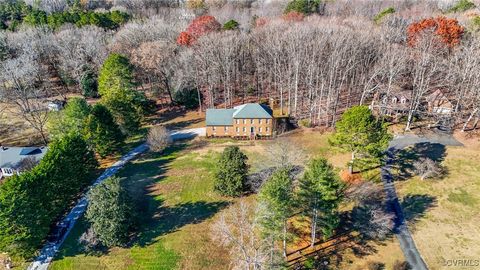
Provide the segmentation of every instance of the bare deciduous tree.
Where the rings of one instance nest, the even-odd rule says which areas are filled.
[[[149,131],[147,138],[147,142],[151,151],[158,152],[162,152],[165,148],[169,146],[171,142],[172,142],[171,137],[167,129],[163,126],[153,126]]]
[[[261,236],[260,231],[260,225],[259,221],[256,217],[255,208],[250,205],[245,201],[241,201],[238,205],[234,205],[222,213],[220,217],[213,225],[213,238],[224,246],[229,247],[232,260],[231,269],[242,269],[253,270],[268,269],[275,265],[276,261],[272,259],[273,248],[271,239],[266,239]]]
[[[421,179],[422,180],[441,177],[445,172],[443,167],[437,162],[429,158],[420,158],[420,159],[414,162],[413,165],[415,174],[417,174]]]

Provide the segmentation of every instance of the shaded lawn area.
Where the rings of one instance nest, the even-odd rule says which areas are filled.
[[[449,173],[442,179],[422,180],[416,176],[412,176],[396,184],[398,193],[404,204],[416,197],[417,201],[407,206],[403,205],[406,217],[417,216],[412,218],[417,221],[409,224],[418,248],[428,265],[433,269],[440,269],[444,264],[445,260],[458,258],[475,259],[475,254],[480,254],[480,216],[478,212],[480,205],[480,143],[474,139],[462,141],[466,147],[446,147],[446,151],[440,160]],[[415,214],[419,209],[430,208],[425,213],[419,216]]]
[[[122,248],[113,248],[102,254],[85,254],[78,244],[78,239],[86,228],[85,220],[81,220],[74,228],[52,265],[50,269],[225,269],[229,262],[228,253],[211,241],[210,226],[212,218],[215,214],[228,205],[228,201],[213,192],[213,182],[212,171],[218,154],[213,152],[200,153],[193,151],[191,145],[179,144],[172,147],[162,154],[146,154],[120,171],[119,176],[128,178],[128,186],[142,207],[142,218],[140,225],[139,232],[128,247]]]

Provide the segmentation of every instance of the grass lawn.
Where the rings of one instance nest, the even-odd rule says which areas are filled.
[[[479,259],[480,249],[480,216],[478,210],[480,206],[480,141],[476,139],[460,139],[466,147],[446,147],[443,164],[448,169],[448,175],[442,180],[421,180],[417,177],[398,183],[397,186],[399,197],[403,198],[404,204],[416,197],[415,203],[408,203],[409,207],[404,207],[407,216],[417,215],[415,223],[409,224],[418,248],[430,269],[442,269],[445,260],[454,259]],[[455,269],[474,269],[471,267],[455,267]]]
[[[228,264],[228,253],[210,240],[210,225],[213,215],[228,205],[229,201],[217,195],[213,191],[212,170],[217,153],[210,151],[202,154],[191,151],[194,145],[176,145],[163,154],[147,154],[125,167],[119,175],[127,178],[131,189],[135,192],[141,192],[146,190],[147,194],[144,207],[145,211],[139,234],[130,246],[126,248],[113,248],[105,254],[95,254],[87,255],[82,252],[77,242],[78,238],[85,229],[84,220],[75,226],[73,233],[69,236],[60,253],[52,265],[50,269],[224,269]]]
[[[139,198],[146,198],[141,202],[144,207],[144,217],[138,235],[128,247],[110,249],[107,253],[97,254],[85,254],[78,244],[78,238],[87,228],[84,220],[77,224],[53,263],[50,269],[231,269],[228,251],[211,240],[211,225],[222,209],[237,201],[221,197],[213,192],[213,169],[220,152],[228,145],[238,145],[247,154],[252,171],[261,167],[266,151],[274,141],[261,141],[251,142],[228,140],[197,140],[173,147],[163,154],[148,153],[125,167],[119,174],[127,179],[131,190]],[[350,155],[336,151],[330,147],[327,140],[329,133],[323,133],[306,130],[291,134],[285,137],[292,143],[303,149],[308,157],[321,156],[325,157],[339,170],[345,169]],[[356,269],[368,260],[383,261],[388,267],[398,257],[402,256],[395,239],[391,239],[383,243],[369,244],[370,249],[368,253],[361,256],[354,254],[354,247],[344,246],[339,251],[343,258],[341,263],[342,269]]]

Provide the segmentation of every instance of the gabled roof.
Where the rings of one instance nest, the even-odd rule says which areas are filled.
[[[233,125],[233,115],[236,110],[234,109],[207,109],[206,114],[206,125],[209,126],[213,125],[218,126],[228,126]]]
[[[229,126],[233,125],[233,119],[241,119],[245,118],[250,119],[252,118],[257,119],[259,118],[264,119],[272,118],[272,112],[268,106],[262,105],[255,103],[249,103],[237,106],[232,109],[207,109],[206,114],[206,126]]]
[[[44,156],[48,149],[47,147],[0,147],[0,168],[13,168],[23,159],[27,157],[33,157],[39,160]]]
[[[259,103],[247,103],[233,108],[236,110],[233,114],[233,118],[261,118],[263,119],[268,118],[272,118],[272,111],[267,106],[258,104]]]

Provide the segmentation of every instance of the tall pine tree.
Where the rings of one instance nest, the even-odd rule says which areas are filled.
[[[215,190],[222,195],[229,196],[240,196],[245,190],[246,177],[248,172],[247,157],[237,146],[230,146],[225,148],[218,162],[215,175]]]
[[[111,113],[104,105],[98,104],[93,106],[90,114],[86,120],[84,133],[87,140],[95,149],[98,154],[102,157],[104,157],[110,154],[114,153],[120,149],[124,142],[125,137],[118,126],[115,122]]]
[[[288,169],[279,169],[264,183],[260,191],[259,196],[260,205],[262,206],[262,222],[265,234],[270,236],[273,239],[281,239],[283,243],[283,254],[286,258],[287,226],[287,219],[293,214],[295,201],[294,199],[293,184],[293,180],[291,177]]]
[[[339,224],[338,207],[343,197],[344,184],[339,179],[335,173],[332,166],[323,158],[319,158],[311,161],[304,175],[300,180],[298,194],[298,200],[304,214],[310,218],[311,222],[311,246],[313,247],[316,239],[316,235],[319,225],[324,238],[332,237],[333,231]]]

